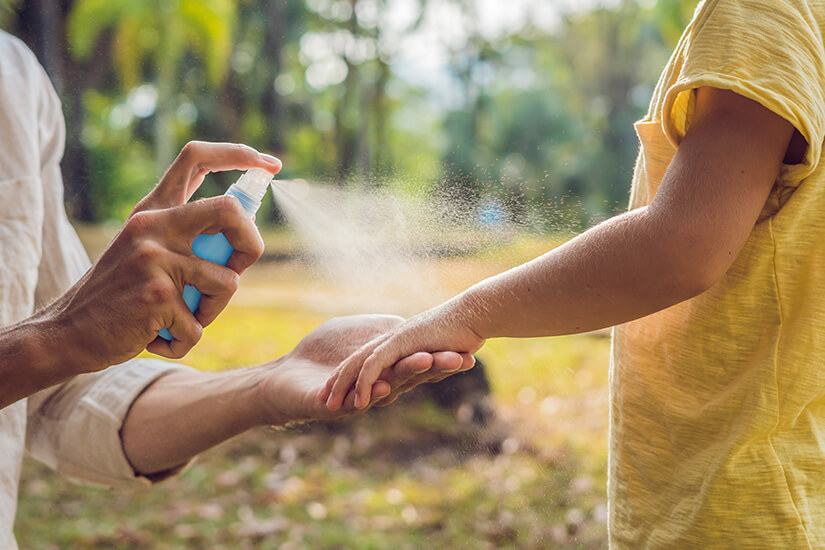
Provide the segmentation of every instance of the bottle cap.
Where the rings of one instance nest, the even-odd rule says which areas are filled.
[[[239,190],[243,192],[254,200],[259,202],[263,199],[269,184],[273,180],[273,175],[264,169],[254,168],[249,170],[240,177],[234,185]]]

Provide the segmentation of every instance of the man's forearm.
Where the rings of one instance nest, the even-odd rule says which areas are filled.
[[[260,368],[251,367],[218,373],[192,372],[175,372],[162,377],[149,386],[133,403],[125,419],[121,432],[123,448],[130,463],[138,474],[147,475],[164,471],[184,463],[200,453],[257,425],[272,423],[271,419],[264,420],[256,391],[260,378]]]
[[[77,364],[79,354],[72,351],[67,338],[65,328],[45,312],[41,313],[14,325],[0,329],[0,405],[0,409],[50,386],[57,384],[82,371]]]

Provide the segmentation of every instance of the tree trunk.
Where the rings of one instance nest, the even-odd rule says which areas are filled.
[[[348,178],[352,176],[356,164],[358,151],[358,132],[352,118],[357,116],[359,110],[358,83],[357,67],[346,57],[347,75],[343,84],[344,88],[344,93],[336,109],[335,120],[337,155],[337,176],[338,184],[343,186]],[[347,22],[347,29],[354,36],[358,36],[358,26],[355,11],[356,0],[350,0],[352,7],[352,12],[350,18]]]
[[[102,75],[100,65],[86,67],[74,62],[69,53],[64,31],[66,17],[73,4],[73,0],[67,0],[42,2],[35,0],[29,0],[21,6],[12,33],[24,40],[34,52],[47,72],[62,101],[67,130],[65,151],[61,165],[64,178],[65,198],[68,213],[72,218],[86,222],[96,221],[93,194],[90,187],[88,163],[80,138],[82,127],[82,92],[99,80]]]
[[[352,175],[357,146],[355,133],[349,122],[350,105],[355,97],[357,98],[357,78],[355,66],[347,60],[346,64],[348,70],[344,85],[344,93],[335,110],[335,138],[337,153],[337,182],[339,186],[344,186],[348,178]]]
[[[372,99],[372,107],[371,111],[374,118],[373,129],[373,169],[383,177],[389,176],[392,169],[392,156],[387,133],[387,126],[388,108],[386,94],[386,88],[391,76],[390,65],[379,59],[380,67],[380,74],[375,85],[374,93]]]
[[[267,55],[267,66],[270,70],[268,75],[268,85],[265,89],[262,100],[263,111],[267,117],[267,127],[269,128],[267,145],[271,152],[280,152],[283,147],[283,135],[281,125],[281,99],[274,87],[274,81],[280,73],[283,65],[281,57],[284,38],[284,23],[286,12],[284,8],[287,0],[276,0],[265,3],[266,28],[264,40],[264,50]]]
[[[284,149],[281,106],[281,99],[274,87],[274,82],[280,73],[283,65],[282,60],[282,46],[285,39],[285,32],[284,23],[286,16],[288,0],[275,0],[266,3],[266,33],[264,39],[264,49],[270,62],[266,66],[271,68],[262,100],[262,108],[267,120],[267,126],[269,130],[267,134],[267,142],[268,152],[280,153]],[[271,222],[275,224],[282,224],[285,220],[275,200],[271,202],[269,217]]]
[[[173,52],[161,52],[158,57],[158,73],[157,86],[158,96],[154,121],[155,139],[155,155],[157,174],[160,178],[169,166],[174,156],[175,141],[174,130],[174,121],[172,117],[173,97],[176,57]]]

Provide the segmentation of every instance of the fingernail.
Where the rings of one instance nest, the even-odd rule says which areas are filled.
[[[259,153],[260,157],[279,166],[283,166],[281,160],[274,156],[267,154],[263,153]]]

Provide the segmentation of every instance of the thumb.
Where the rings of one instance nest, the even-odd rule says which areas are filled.
[[[213,172],[259,168],[276,175],[281,170],[282,164],[280,160],[273,156],[262,154],[249,146],[233,143],[216,143],[193,141],[186,144],[158,184],[133,210],[133,214],[137,211],[167,208],[181,205],[187,202],[202,183],[205,176]]]

